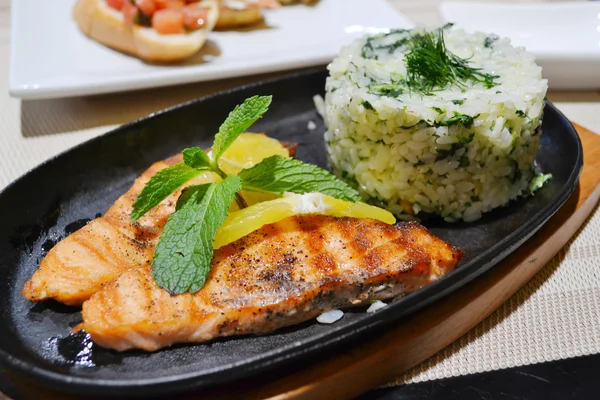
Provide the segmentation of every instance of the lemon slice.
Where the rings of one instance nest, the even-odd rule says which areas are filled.
[[[261,133],[243,133],[238,137],[224,153],[219,160],[219,165],[222,170],[228,174],[237,174],[243,169],[251,167],[268,157],[275,155],[280,155],[285,157],[289,157],[289,151],[277,140],[269,137]],[[252,205],[264,201],[272,200],[281,196],[266,193],[252,192],[242,191],[241,194],[248,205]],[[205,183],[217,182],[222,180],[219,175],[213,172],[205,172],[193,179],[190,183],[195,185]],[[234,201],[230,209],[230,213],[240,209]]]
[[[227,174],[237,174],[242,170],[246,168],[250,168],[264,159],[274,155],[279,155],[285,157],[289,157],[289,151],[277,140],[269,137],[262,133],[252,133],[246,132],[238,137],[224,153],[219,160],[219,167]],[[241,191],[241,195],[249,206],[258,203],[275,199],[281,196],[266,193]],[[237,204],[233,203],[230,211],[240,210]]]
[[[306,194],[288,194],[274,200],[261,202],[240,210],[231,212],[217,232],[213,241],[213,245],[215,249],[235,241],[267,224],[271,224],[291,216],[303,214],[319,214],[340,217],[369,218],[379,220],[389,224],[395,223],[395,217],[389,212],[380,208],[359,202],[355,203],[338,199],[319,193],[310,193]]]
[[[285,157],[289,157],[289,151],[277,140],[269,137],[261,133],[244,133],[238,137],[224,153],[219,160],[219,166],[226,174],[238,174],[241,170],[251,167],[266,158],[275,155],[279,155]]]

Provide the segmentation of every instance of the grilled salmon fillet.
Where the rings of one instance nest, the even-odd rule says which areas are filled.
[[[136,180],[129,190],[116,201],[102,217],[97,218],[59,242],[48,253],[42,260],[39,268],[22,288],[22,295],[30,301],[39,301],[53,299],[68,305],[76,306],[80,305],[105,284],[111,281],[130,268],[150,264],[158,238],[168,218],[175,210],[175,204],[183,188],[193,184],[205,182],[206,174],[201,175],[183,186],[164,200],[136,222],[131,221],[132,206],[137,197],[151,177],[160,170],[183,161],[182,155],[178,154],[168,159],[154,163]],[[297,145],[289,142],[281,142],[289,151],[290,156],[294,155]]]
[[[338,218],[316,215],[294,216],[266,226],[215,251],[209,278],[203,288],[193,295],[189,293],[173,296],[156,285],[149,264],[128,270],[106,285],[83,304],[81,325],[98,345],[122,351],[136,348],[152,351],[178,343],[200,342],[223,336],[264,333],[311,319],[328,310],[366,304],[375,299],[384,300],[411,292],[436,280],[454,269],[462,255],[461,251],[433,235],[416,222],[393,225],[370,219]]]

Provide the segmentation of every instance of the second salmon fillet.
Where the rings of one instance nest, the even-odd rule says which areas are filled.
[[[383,300],[409,293],[440,278],[454,269],[462,255],[461,251],[433,235],[418,223],[405,223],[390,225],[374,220],[311,215],[291,217],[266,226],[215,252],[209,277],[204,287],[193,295],[188,293],[173,296],[156,285],[149,265],[128,270],[95,294],[83,304],[81,328],[85,329],[99,345],[121,351],[137,348],[152,351],[178,343],[202,342],[223,336],[265,333],[314,318],[327,310],[367,304],[374,300]]]
[[[112,280],[128,269],[151,263],[155,246],[169,215],[175,211],[175,204],[181,190],[175,192],[135,223],[131,222],[132,205],[144,186],[155,173],[182,160],[182,156],[178,155],[163,161],[156,162],[137,179],[129,190],[118,199],[102,217],[97,218],[82,228],[68,236],[51,249],[41,262],[40,267],[26,283],[22,291],[23,296],[31,301],[54,299],[65,304],[76,306],[81,304],[106,283]]]

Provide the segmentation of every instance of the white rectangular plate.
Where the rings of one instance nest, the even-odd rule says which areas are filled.
[[[600,2],[587,1],[583,2],[533,3],[520,4],[498,3],[475,4],[468,2],[451,2],[442,3],[440,9],[444,22],[453,22],[457,28],[462,28],[469,32],[478,31],[497,34],[509,38],[514,45],[523,46],[535,56],[537,64],[542,66],[544,77],[548,79],[549,87],[553,89],[589,89],[600,88]]]
[[[212,32],[207,43],[195,57],[176,65],[163,65],[149,64],[101,45],[82,34],[72,18],[73,0],[13,0],[12,5],[11,55],[9,87],[11,96],[32,99],[87,95],[180,84],[277,71],[323,64],[329,62],[344,44],[359,36],[387,28],[408,28],[414,25],[383,0],[322,0],[315,6],[292,6],[266,11],[265,25],[260,29],[245,31]]]

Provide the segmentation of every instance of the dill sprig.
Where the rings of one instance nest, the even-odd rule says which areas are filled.
[[[407,73],[406,84],[410,90],[426,95],[431,95],[433,91],[442,90],[449,86],[455,85],[464,90],[467,86],[466,82],[482,83],[487,89],[499,84],[493,81],[500,76],[482,72],[481,68],[470,67],[468,60],[461,58],[449,51],[446,47],[444,39],[444,28],[433,32],[426,32],[413,35],[409,44],[409,49],[406,53],[405,58]]]

